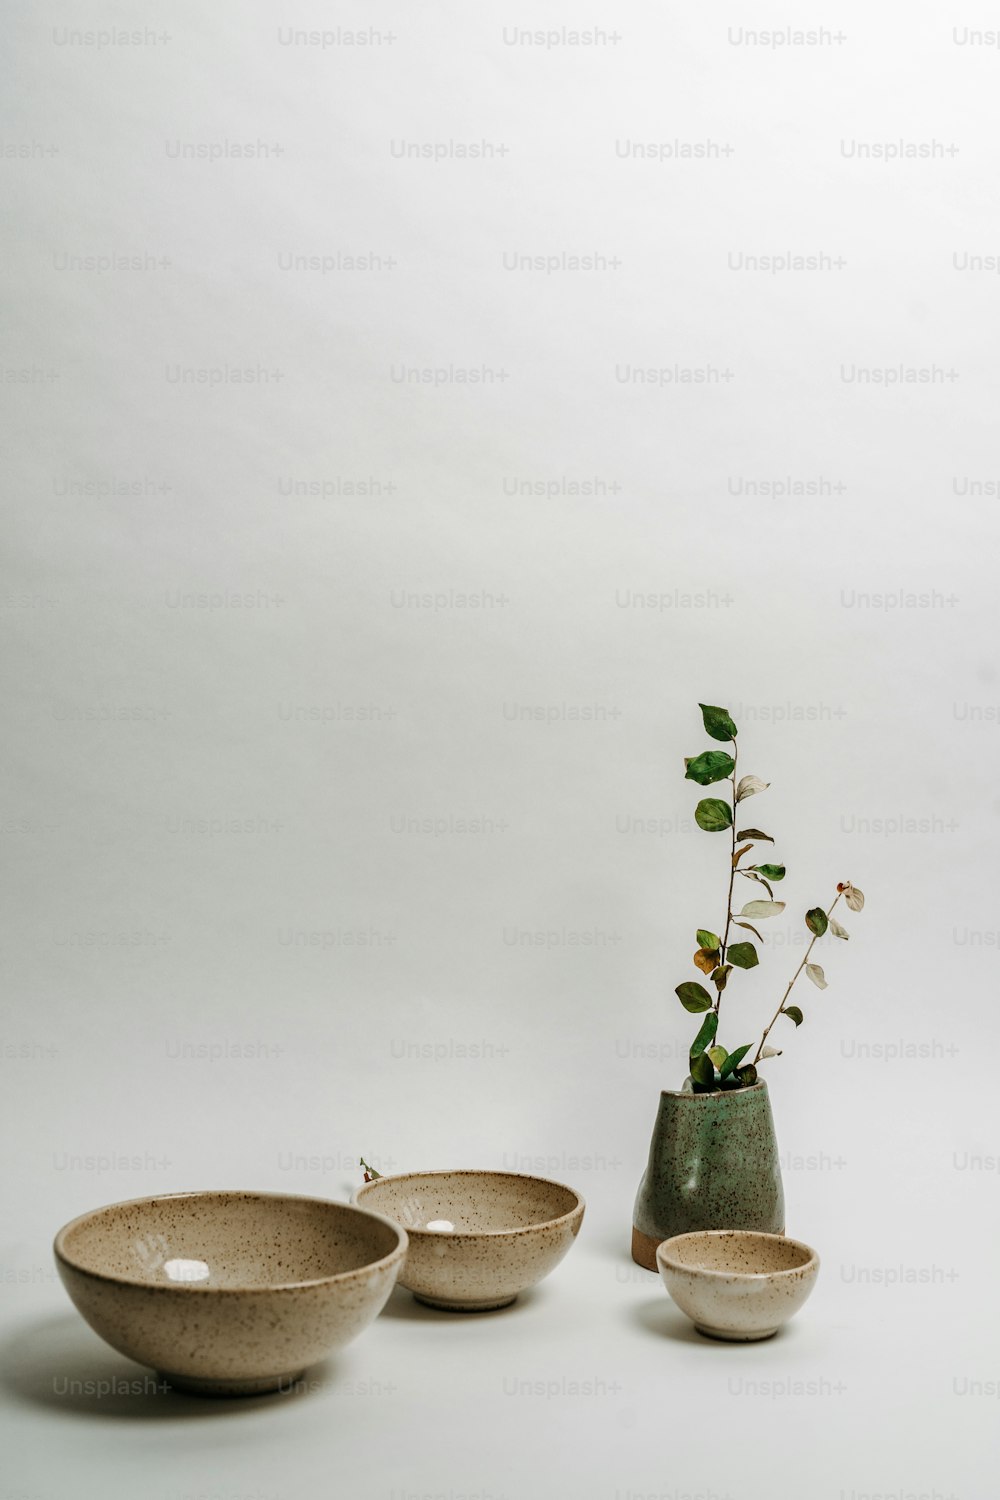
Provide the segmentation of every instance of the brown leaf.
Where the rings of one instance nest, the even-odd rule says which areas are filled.
[[[700,948],[694,953],[693,960],[696,966],[707,975],[711,974],[719,964],[719,951]]]
[[[735,867],[742,856],[747,852],[752,849],[752,844],[746,843],[741,847],[734,851],[732,858],[733,867]]]

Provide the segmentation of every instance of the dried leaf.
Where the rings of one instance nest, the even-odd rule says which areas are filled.
[[[822,990],[828,987],[824,972],[820,965],[812,963],[805,964],[805,971],[810,980],[820,989]]]
[[[695,953],[693,957],[694,964],[706,975],[710,975],[719,963],[719,951],[700,948]]]
[[[736,795],[736,801],[740,802],[747,797],[762,792],[771,785],[755,775],[746,775],[741,778],[737,786]]]
[[[734,925],[746,930],[750,931],[762,942],[763,938],[759,931],[751,924],[747,922],[734,919]]]
[[[762,919],[778,915],[785,909],[785,903],[772,901],[756,900],[745,904],[739,914],[741,917]]]
[[[764,1046],[760,1051],[758,1060],[763,1060],[782,1055],[781,1049],[777,1049],[770,1046]]]
[[[829,931],[835,936],[844,940],[849,940],[850,934],[837,920],[831,917],[829,920]]]
[[[732,856],[732,864],[735,867],[744,854],[752,849],[752,844],[748,842],[744,844],[739,848],[735,850]]]
[[[747,828],[737,832],[736,836],[738,840],[747,839],[752,839],[760,841],[774,842],[773,837],[758,829],[754,828]]]
[[[865,900],[863,892],[855,886],[848,884],[845,899],[847,905],[851,910],[856,911],[862,910]]]

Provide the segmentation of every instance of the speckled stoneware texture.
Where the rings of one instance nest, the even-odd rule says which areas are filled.
[[[674,1301],[703,1334],[720,1340],[745,1342],[769,1338],[802,1307],[814,1287],[820,1264],[818,1255],[808,1245],[782,1235],[726,1230],[685,1234],[660,1243],[656,1258],[664,1284]]]
[[[645,1174],[640,1183],[633,1214],[632,1259],[649,1270],[656,1271],[656,1246],[664,1239],[694,1230],[728,1228],[782,1233],[785,1221],[784,1198],[776,1140],[766,1082],[762,1080],[745,1089],[704,1093],[662,1092]]]
[[[585,1202],[573,1189],[547,1179],[505,1172],[460,1170],[416,1173],[380,1178],[359,1188],[353,1197],[360,1206],[376,1209],[398,1222],[409,1236],[409,1251],[399,1282],[424,1303],[453,1311],[483,1311],[510,1305],[518,1293],[548,1275],[570,1249],[583,1221]]]
[[[211,1395],[255,1394],[289,1385],[308,1366],[358,1335],[381,1309],[390,1294],[406,1254],[406,1235],[394,1221],[346,1204],[292,1195],[220,1191],[175,1194],[110,1205],[72,1220],[57,1235],[54,1248],[58,1272],[74,1304],[91,1327],[112,1347],[161,1373],[174,1386]]]

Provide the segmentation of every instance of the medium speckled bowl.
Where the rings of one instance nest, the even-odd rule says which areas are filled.
[[[406,1230],[410,1247],[400,1280],[422,1303],[452,1311],[483,1311],[510,1305],[521,1291],[548,1275],[571,1247],[583,1221],[585,1202],[573,1189],[547,1179],[507,1172],[459,1170],[412,1173],[376,1179],[355,1191],[354,1202],[388,1215]]]
[[[60,1230],[53,1244],[58,1272],[73,1302],[90,1326],[114,1349],[159,1371],[171,1385],[208,1395],[257,1394],[289,1385],[310,1365],[359,1334],[380,1311],[391,1292],[406,1254],[407,1236],[393,1220],[345,1204],[308,1197],[255,1192],[217,1191],[172,1194],[110,1205],[74,1219]]]
[[[728,1341],[750,1341],[768,1338],[803,1306],[814,1286],[820,1265],[818,1254],[807,1245],[783,1235],[741,1230],[694,1231],[667,1239],[658,1246],[656,1256],[660,1273],[669,1295],[704,1335]]]

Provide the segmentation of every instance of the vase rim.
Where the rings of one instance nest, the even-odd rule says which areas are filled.
[[[739,1095],[749,1094],[762,1089],[767,1091],[767,1080],[759,1077],[754,1083],[737,1089],[720,1089],[696,1092],[681,1090],[661,1089],[661,1097],[692,1099],[712,1099],[722,1097],[733,1097]]]

